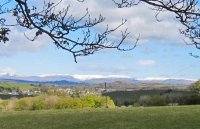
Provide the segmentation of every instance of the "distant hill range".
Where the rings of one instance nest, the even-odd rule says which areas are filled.
[[[6,75],[0,75],[0,81],[11,82],[24,83],[42,85],[52,85],[65,86],[84,85],[94,85],[106,83],[114,85],[125,85],[125,84],[130,86],[131,85],[137,85],[157,84],[182,86],[187,86],[195,82],[195,80],[187,79],[152,79],[154,78],[148,79],[136,79],[127,77],[119,77],[115,76],[111,77],[96,77],[92,78],[92,77],[84,79],[81,79],[77,77],[68,75],[51,75],[33,76],[21,76],[5,74]]]

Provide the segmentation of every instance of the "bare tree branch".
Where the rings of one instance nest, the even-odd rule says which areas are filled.
[[[156,19],[160,13],[164,11],[168,11],[174,13],[176,17],[175,17],[181,24],[185,26],[186,29],[184,29],[180,30],[180,33],[184,35],[185,35],[186,38],[189,38],[191,43],[188,44],[193,44],[198,49],[200,49],[200,10],[198,6],[198,1],[196,0],[111,0],[116,4],[117,4],[119,8],[127,7],[131,7],[131,6],[140,4],[142,2],[152,6],[152,9],[157,11]]]
[[[12,0],[8,0],[4,4],[0,5],[0,14],[12,12],[12,15],[16,17],[17,24],[18,26],[26,28],[30,30],[34,30],[35,33],[31,39],[29,35],[24,34],[26,38],[31,41],[35,41],[38,37],[44,34],[48,35],[52,40],[57,47],[72,53],[76,63],[77,62],[76,58],[79,56],[85,56],[93,54],[98,51],[105,49],[116,49],[122,51],[126,51],[134,49],[139,39],[140,38],[136,39],[135,43],[126,49],[121,47],[125,40],[129,34],[127,30],[121,33],[121,40],[117,43],[110,40],[107,37],[117,30],[126,23],[126,20],[122,20],[121,24],[120,24],[114,28],[110,28],[107,26],[105,30],[101,33],[94,33],[93,28],[98,24],[104,22],[105,18],[101,14],[96,18],[92,19],[87,8],[84,15],[80,18],[76,18],[69,12],[70,8],[69,4],[66,8],[59,10],[58,12],[56,7],[63,1],[61,0],[57,3],[49,2],[44,1],[44,5],[40,9],[30,4],[29,0],[14,0],[16,3],[16,7],[12,9],[8,10],[3,10],[3,6],[9,3]],[[9,31],[10,31],[9,26],[14,26],[5,24],[6,19],[1,18],[0,21],[1,26],[0,33],[0,42],[5,42],[9,40],[7,36]],[[79,2],[84,2],[84,0],[76,0]]]

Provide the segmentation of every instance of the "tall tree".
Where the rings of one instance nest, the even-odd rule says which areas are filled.
[[[190,88],[193,92],[194,90],[195,92],[200,93],[200,80],[197,81],[190,86]]]

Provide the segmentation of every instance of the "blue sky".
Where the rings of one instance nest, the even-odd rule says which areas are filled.
[[[99,1],[97,0],[89,0],[85,3],[94,15],[101,13],[109,18],[95,30],[100,30],[105,27],[105,24],[114,25],[120,22],[121,17],[127,17],[128,23],[124,26],[129,28],[132,36],[141,35],[141,39],[138,45],[134,50],[126,52],[122,52],[115,50],[105,50],[90,56],[84,57],[78,57],[78,63],[75,63],[72,55],[65,51],[56,48],[48,38],[44,37],[39,38],[36,42],[29,42],[23,35],[24,31],[31,34],[31,32],[23,30],[23,32],[20,28],[16,28],[11,36],[11,40],[5,45],[0,45],[0,74],[8,73],[13,74],[29,76],[33,75],[52,74],[68,74],[72,75],[76,74],[85,75],[122,75],[137,78],[146,78],[150,77],[165,78],[177,78],[200,79],[200,59],[193,58],[189,55],[190,51],[196,54],[200,54],[199,50],[192,46],[185,45],[183,41],[184,37],[180,36],[178,30],[181,26],[171,17],[171,14],[164,14],[160,16],[163,22],[158,24],[153,16],[155,13],[150,10],[144,5],[130,9],[119,10],[110,3],[106,4],[106,7],[102,6],[106,3],[106,0]],[[72,6],[72,10],[80,6],[85,6],[78,3],[74,3],[72,2],[75,7]],[[115,11],[122,14],[117,16],[111,16]],[[138,14],[133,10],[141,10]],[[94,9],[93,5],[98,5],[98,7]],[[129,38],[127,42],[131,42],[133,40]],[[119,37],[117,33],[112,36]],[[112,8],[104,11],[107,7]],[[148,17],[145,11],[149,12]],[[61,5],[68,4],[66,3]]]

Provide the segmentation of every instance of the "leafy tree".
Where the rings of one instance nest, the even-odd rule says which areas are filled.
[[[106,107],[106,97],[104,96],[99,96],[91,94],[89,94],[85,96],[81,98],[81,99],[83,103],[83,107],[98,108]],[[113,100],[110,99],[110,97],[107,98],[108,107],[111,108],[115,107],[115,105],[113,101]]]
[[[200,80],[198,80],[198,81],[191,85],[190,89],[198,93],[200,93]]]

